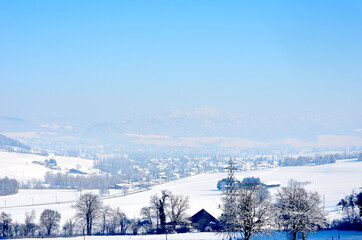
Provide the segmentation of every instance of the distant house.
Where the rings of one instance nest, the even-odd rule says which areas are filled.
[[[120,189],[127,190],[131,188],[132,188],[131,184],[127,183],[118,183],[120,184],[115,184],[109,187],[111,189],[118,189],[118,190]]]
[[[32,161],[33,164],[43,165],[48,168],[55,170],[57,169],[57,163],[55,159],[47,159],[42,162],[43,161]]]
[[[88,173],[84,172],[83,172],[79,170],[73,168],[69,170],[68,173],[79,174],[83,174],[84,175]]]
[[[58,168],[57,167],[57,163],[55,159],[47,159],[44,161],[44,165],[49,168],[54,169]]]
[[[273,188],[280,187],[280,183],[279,182],[271,181],[269,182],[262,182],[261,185],[266,188]]]
[[[149,188],[151,185],[148,183],[138,183],[134,185],[134,187],[141,188]]]
[[[191,226],[196,229],[202,232],[205,231],[211,231],[220,229],[220,224],[218,220],[210,214],[204,209],[201,210],[188,219],[191,222]]]
[[[32,164],[44,165],[44,162],[40,161],[32,161]]]
[[[108,188],[111,189],[122,189],[122,186],[118,184],[113,184],[115,185],[112,185]]]

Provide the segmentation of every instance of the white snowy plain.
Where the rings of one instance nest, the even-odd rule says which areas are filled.
[[[33,179],[44,180],[45,173],[49,171],[55,173],[60,172],[65,173],[68,169],[80,167],[79,171],[80,170],[88,173],[97,171],[93,167],[94,163],[93,160],[71,157],[55,156],[57,163],[61,170],[52,170],[41,165],[36,164],[32,164],[32,161],[43,161],[50,158],[48,157],[32,154],[17,153],[11,152],[6,152],[0,151],[0,176],[3,177],[15,178],[19,181],[25,181]]]
[[[305,186],[309,191],[316,191],[321,195],[321,199],[325,198],[325,208],[329,215],[329,219],[333,219],[339,216],[336,205],[340,199],[354,190],[358,192],[362,183],[362,162],[355,160],[339,160],[336,163],[316,166],[290,167],[277,168],[243,172],[238,172],[234,175],[241,180],[245,177],[252,176],[259,177],[264,182],[278,182],[284,187],[291,178],[300,181],[308,181],[311,183]],[[226,173],[205,173],[152,187],[150,190],[125,196],[122,195],[120,191],[112,191],[113,196],[106,196],[103,200],[104,204],[109,205],[114,208],[118,207],[127,214],[129,218],[138,217],[141,208],[149,205],[150,196],[154,194],[159,194],[162,190],[166,189],[176,194],[188,195],[190,199],[190,208],[187,213],[191,216],[203,208],[216,217],[220,216],[220,211],[218,207],[221,202],[221,192],[217,190],[216,186],[218,181],[226,176]],[[44,209],[53,209],[59,211],[62,216],[61,224],[75,215],[75,211],[72,207],[79,196],[79,192],[72,190],[20,190],[18,194],[0,197],[0,210],[11,215],[14,220],[23,223],[25,213],[34,209],[38,218]],[[31,173],[40,177],[43,172],[32,169],[26,169],[25,167],[18,170],[21,171],[35,171]],[[7,176],[6,171],[2,170],[3,156],[0,151],[0,167],[2,176]],[[277,187],[270,190],[273,197],[276,192]],[[16,153],[14,157],[19,156]],[[93,192],[98,193],[95,189]]]
[[[158,235],[134,235],[112,236],[89,236],[73,237],[70,239],[83,240],[83,239],[90,240],[146,240],[165,240],[163,239],[172,240],[217,240],[226,239],[221,235],[213,233],[185,233],[183,234],[178,234]],[[355,231],[320,231],[316,233],[311,233],[307,236],[309,240],[337,240],[339,234],[341,240],[358,240],[362,239],[362,233]],[[276,233],[269,236],[258,236],[251,239],[255,240],[287,240],[286,233]],[[53,239],[62,240],[68,240],[71,238],[40,238],[43,240],[55,240]],[[23,239],[26,240],[35,240],[35,237],[30,239]]]

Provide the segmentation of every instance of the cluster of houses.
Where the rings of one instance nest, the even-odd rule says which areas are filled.
[[[53,170],[57,170],[58,168],[58,167],[57,163],[55,159],[51,158],[52,159],[46,159],[43,161],[32,161],[32,164],[35,164],[42,165],[48,168]]]
[[[121,189],[142,188],[160,184],[170,181],[206,172],[224,172],[230,158],[221,158],[201,157],[189,158],[185,156],[182,159],[178,158],[158,158],[150,159],[146,166],[137,165],[135,160],[132,170],[139,178],[131,178],[112,187],[112,188]],[[278,167],[278,161],[274,159],[263,158],[255,160],[255,158],[235,158],[235,165],[239,171],[245,171]]]
[[[111,189],[123,189],[125,192],[143,190],[155,185],[163,184],[167,182],[194,175],[207,172],[224,172],[230,158],[226,157],[213,156],[191,157],[186,156],[178,157],[142,159],[132,159],[127,156],[123,156],[123,161],[127,163],[130,167],[126,168],[120,166],[117,174],[115,175],[120,179],[116,184],[112,183],[112,185],[107,187]],[[243,171],[266,168],[273,168],[278,166],[278,160],[273,156],[268,156],[260,157],[251,155],[234,158],[235,165],[239,171]],[[56,160],[53,158],[42,161],[34,161],[31,163],[35,164],[42,165],[52,170],[60,170]],[[77,169],[67,169],[67,173],[81,175],[88,174]]]

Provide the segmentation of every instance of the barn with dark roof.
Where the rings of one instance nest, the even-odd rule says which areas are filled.
[[[202,232],[205,231],[211,231],[220,229],[220,222],[214,217],[210,214],[204,209],[201,210],[192,216],[188,219],[191,223],[192,227]]]

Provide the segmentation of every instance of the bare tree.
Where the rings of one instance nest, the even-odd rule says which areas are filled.
[[[185,197],[181,195],[177,195],[171,194],[170,198],[170,204],[169,217],[173,227],[173,231],[174,230],[176,229],[176,225],[184,221],[185,219],[185,214],[186,212],[189,208],[189,197],[187,196]]]
[[[109,180],[107,176],[101,176],[103,177],[99,177],[99,184],[98,182],[99,188],[99,194],[103,196],[104,195],[110,194],[109,193]]]
[[[74,230],[75,224],[72,219],[68,219],[70,220],[67,220],[63,226],[64,235],[67,237],[73,236],[73,232]]]
[[[129,221],[125,213],[118,208],[117,208],[114,213],[114,217],[116,220],[118,227],[119,225],[120,230],[120,234],[124,234],[123,235],[127,233],[128,225],[129,225]]]
[[[168,207],[168,203],[167,200],[170,196],[172,194],[168,191],[166,190],[162,190],[164,191],[161,191],[161,195],[160,197],[156,194],[152,196],[151,197],[150,204],[151,202],[151,207],[157,212],[157,216],[159,220],[160,226],[160,228],[158,228],[158,220],[157,223],[157,231],[160,233],[165,233],[166,231],[166,208]]]
[[[106,234],[106,233],[108,230],[110,222],[112,215],[112,209],[111,207],[107,205],[106,207],[105,205],[101,211],[101,215],[100,213],[101,219],[101,228],[102,234]]]
[[[107,225],[107,230],[108,234],[112,234],[110,235],[116,234],[116,232],[118,225],[118,220],[117,215],[116,215],[114,210],[112,208],[111,217],[109,218],[108,227]]]
[[[143,224],[142,225],[146,230],[148,233],[152,228],[153,224],[153,220],[154,214],[152,212],[152,208],[150,207],[144,207],[140,210],[140,214],[143,220]],[[157,219],[156,220],[157,222]]]
[[[59,223],[61,218],[61,214],[58,211],[49,209],[46,209],[41,213],[40,218],[40,226],[44,228],[46,232],[47,237],[48,236],[51,234],[52,230],[56,229],[59,227]]]
[[[90,193],[88,193],[81,195],[81,196],[77,202],[77,203],[72,207],[76,209],[76,218],[79,220],[83,221],[86,227],[87,236],[92,234],[92,229],[93,225],[96,220],[100,215],[103,205],[100,199],[96,196]]]
[[[135,218],[133,219],[132,219],[128,222],[130,222],[129,226],[130,225],[132,232],[133,235],[137,235],[140,228],[142,224],[140,219],[139,218]]]
[[[229,198],[225,196],[223,199],[223,203],[221,208],[223,212],[221,219],[222,224],[227,228],[230,227],[233,232],[234,237],[249,240],[252,236],[265,234],[268,230],[272,221],[270,197],[268,192],[257,182],[249,182],[245,181],[245,183],[234,188],[234,197],[233,195],[234,202],[229,202]],[[229,238],[231,233],[227,229],[225,234]],[[232,213],[227,213],[227,211],[232,211]]]
[[[36,219],[35,211],[33,210],[30,212],[26,212],[25,214],[24,227],[23,231],[25,236],[30,237],[34,237],[36,229],[37,229],[37,225],[35,223],[35,217]]]
[[[277,223],[286,230],[289,230],[292,235],[293,240],[297,240],[297,234],[300,232],[302,235],[303,240],[305,240],[307,233],[311,231],[314,232],[320,228],[325,227],[326,223],[325,214],[323,210],[320,205],[320,198],[318,193],[307,192],[299,183],[293,180],[290,180],[288,186],[289,187],[282,187],[280,191],[278,191],[275,204],[276,210]]]

